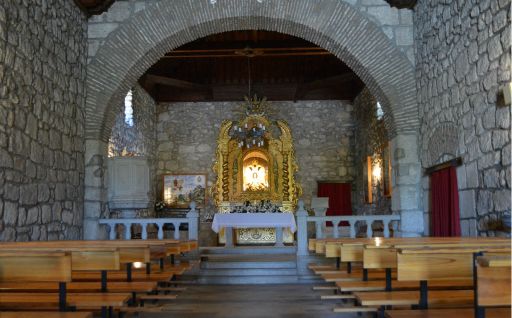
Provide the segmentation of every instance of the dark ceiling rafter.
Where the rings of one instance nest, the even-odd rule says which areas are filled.
[[[277,32],[250,30],[227,32],[208,36],[186,44],[166,54],[140,77],[139,82],[153,98],[157,102],[234,101],[242,101],[251,86],[252,92],[272,100],[343,100],[352,101],[365,85],[348,66],[328,51],[305,40]]]
[[[417,2],[417,0],[384,0],[389,3],[391,7],[395,7],[399,9],[414,9],[415,6]]]
[[[340,86],[347,82],[357,80],[357,76],[352,72],[348,72],[346,73],[321,79],[306,83],[301,84],[297,86],[297,91],[294,98],[295,101],[304,97],[307,93],[317,89],[321,89],[327,86],[340,85]]]
[[[156,84],[164,85],[169,86],[185,89],[208,90],[211,88],[206,85],[199,84],[168,77],[166,76],[161,76],[148,74],[143,76],[143,80],[146,81],[152,82]]]
[[[116,1],[114,0],[74,0],[75,3],[87,16],[88,17],[101,14],[109,9],[111,5]]]

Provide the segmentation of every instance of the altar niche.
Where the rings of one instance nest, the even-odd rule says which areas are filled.
[[[224,121],[221,126],[217,142],[216,159],[213,169],[217,179],[212,189],[213,198],[219,213],[231,213],[236,207],[248,203],[267,201],[279,206],[283,213],[294,213],[298,199],[302,192],[301,186],[296,183],[295,177],[298,167],[296,162],[291,131],[287,123],[279,120],[272,122],[261,112],[255,113],[246,112],[244,118],[237,122],[229,121]],[[237,229],[234,237],[237,244],[275,244],[275,229],[269,228],[261,229]],[[242,127],[253,127],[257,125],[261,125],[267,128],[260,145],[241,146],[239,140],[232,136],[231,131],[235,126]],[[293,234],[285,230],[284,237],[284,243],[293,243]],[[219,243],[225,243],[224,231],[219,231]]]
[[[244,157],[243,162],[242,185],[242,191],[269,191],[269,164],[267,156],[263,152],[259,150],[254,150],[248,152]]]

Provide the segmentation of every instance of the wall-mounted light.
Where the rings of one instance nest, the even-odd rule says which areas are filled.
[[[377,164],[373,166],[372,173],[373,176],[378,182],[381,178],[382,170],[380,164]]]

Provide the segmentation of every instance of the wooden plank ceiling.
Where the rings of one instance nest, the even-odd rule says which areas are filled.
[[[363,82],[340,60],[324,49],[302,39],[275,32],[250,30],[229,32],[209,36],[187,44],[165,55],[140,78],[139,82],[157,102],[204,101],[241,101],[249,92],[249,77],[251,84],[251,95],[255,93],[271,100],[309,100],[324,99],[353,100],[364,86]]]
[[[108,10],[108,8],[116,1],[114,0],[74,0],[75,3],[87,16],[98,15]]]

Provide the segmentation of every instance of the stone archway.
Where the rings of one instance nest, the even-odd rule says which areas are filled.
[[[408,211],[414,214],[414,222],[419,222],[419,199],[415,193],[419,188],[419,163],[416,142],[419,123],[416,99],[414,68],[407,59],[376,25],[349,4],[342,1],[326,0],[313,1],[307,0],[280,1],[276,0],[266,0],[261,3],[250,0],[223,0],[212,6],[208,1],[162,0],[139,12],[110,35],[101,47],[88,68],[85,135],[87,139],[86,159],[85,238],[97,237],[97,230],[90,230],[103,209],[103,177],[105,149],[117,109],[127,91],[145,71],[165,53],[186,43],[208,35],[228,31],[248,29],[260,29],[284,33],[303,38],[328,50],[346,63],[364,82],[381,103],[385,111],[385,123],[396,151],[393,164],[401,174],[394,177],[396,194],[393,199],[394,210],[398,212]],[[422,231],[422,226],[411,231],[417,233]]]

